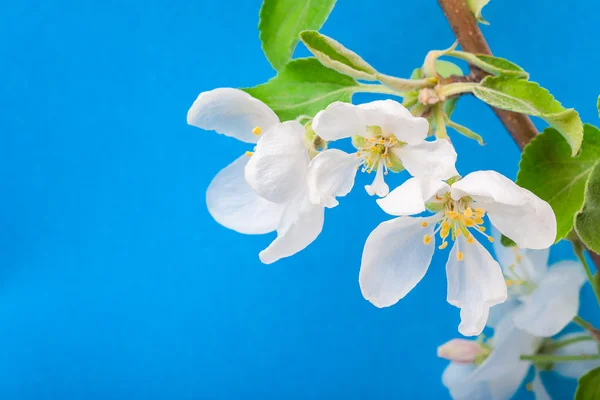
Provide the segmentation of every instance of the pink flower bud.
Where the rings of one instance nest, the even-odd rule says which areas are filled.
[[[456,363],[473,363],[477,357],[486,353],[486,349],[479,343],[475,341],[462,339],[453,339],[438,347],[437,352],[438,357],[443,358]]]

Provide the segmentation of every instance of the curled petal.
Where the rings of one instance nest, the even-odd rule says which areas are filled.
[[[447,301],[454,306],[461,308],[461,323],[458,330],[464,335],[471,336],[480,334],[486,323],[490,307],[503,302],[507,299],[507,287],[500,266],[483,246],[475,240],[472,244],[467,243],[463,235],[457,237],[456,241],[450,253],[446,268],[448,286]]]
[[[457,157],[457,152],[447,139],[440,139],[433,141],[423,141],[415,145],[408,145],[391,149],[393,153],[400,159],[403,165],[410,174],[415,177],[421,177],[438,180],[444,180],[452,177],[458,175],[455,165]]]
[[[425,118],[415,117],[403,106],[398,102],[391,100],[382,100],[359,105],[358,107],[362,112],[362,120],[364,125],[369,126],[378,126],[382,129],[384,136],[395,135],[397,139],[405,143],[412,144],[419,144],[426,138],[429,128],[429,124]]]
[[[589,371],[600,366],[600,360],[582,360],[584,361],[565,362],[555,363],[553,366],[555,371],[559,374],[566,377],[578,379],[583,375]],[[598,354],[598,343],[594,340],[587,340],[583,341],[578,341],[559,348],[554,351],[554,355],[559,356],[563,356],[587,354],[594,355]],[[556,340],[558,341],[569,340],[579,336],[589,336],[587,332],[581,331],[560,336]]]
[[[206,193],[207,208],[212,217],[220,224],[235,231],[246,234],[264,234],[275,230],[279,224],[285,206],[270,202],[258,196],[246,182],[244,175],[244,168],[250,157],[243,155],[219,172],[211,182]]]
[[[309,157],[303,141],[304,129],[302,125],[295,121],[289,121],[277,125],[264,134],[259,141],[255,151],[246,167],[245,176],[248,183],[260,196],[274,203],[287,203],[299,193],[306,185],[306,177],[309,161]]]
[[[353,186],[357,168],[361,161],[353,154],[349,154],[337,149],[330,149],[319,154],[310,162],[307,174],[307,179],[310,199],[312,203],[328,207],[334,207],[338,205],[337,197],[344,196],[349,193]]]
[[[520,187],[504,176],[494,171],[479,171],[470,174],[452,185],[452,197],[457,200],[464,196],[471,196],[487,213],[491,223],[502,233],[513,240],[520,248],[541,249],[550,247],[556,239],[556,218],[550,205],[529,191]]]
[[[316,239],[322,230],[324,219],[324,208],[310,203],[305,189],[296,196],[286,207],[280,225],[277,230],[277,238],[264,250],[259,255],[260,260],[267,265],[275,262],[282,258],[288,257],[304,249]]]
[[[359,283],[363,296],[377,307],[385,307],[393,305],[405,296],[418,284],[425,274],[428,268],[435,249],[435,244],[433,236],[433,224],[422,227],[423,218],[401,217],[381,223],[369,236],[364,247],[359,278]],[[425,244],[424,235],[432,239]]]
[[[220,88],[201,93],[190,108],[187,115],[187,123],[205,130],[213,130],[221,134],[232,137],[244,142],[256,143],[259,136],[253,133],[257,127],[264,133],[279,122],[277,115],[264,103],[241,90],[229,88]]]
[[[370,196],[376,195],[380,197],[384,197],[388,195],[389,191],[389,186],[385,183],[384,174],[384,168],[383,163],[380,162],[378,166],[374,180],[371,185],[365,185],[365,189]]]
[[[385,198],[377,200],[378,205],[388,214],[396,216],[411,215],[418,214],[426,210],[426,204],[437,195],[442,195],[449,190],[449,187],[444,181],[419,178],[410,178],[400,186],[393,190]]]
[[[568,325],[578,312],[579,306],[579,295],[580,289],[586,279],[579,264],[573,261],[564,261],[549,268],[536,289],[528,296],[522,298],[523,305],[518,308],[514,315],[514,322],[518,328],[538,337],[550,337],[555,335]]]
[[[318,113],[313,120],[312,124],[312,128],[317,135],[327,141],[332,141],[356,135],[363,135],[366,130],[366,125],[364,124],[360,115],[360,111],[355,105],[342,102],[334,102]]]

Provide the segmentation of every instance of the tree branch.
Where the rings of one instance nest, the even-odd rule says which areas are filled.
[[[491,51],[480,29],[474,16],[464,0],[437,0],[463,50],[472,53],[492,55]],[[527,115],[499,109],[492,107],[494,111],[521,150],[526,144],[537,135],[538,132],[531,120]],[[472,74],[480,80],[487,74],[471,65]]]
[[[484,37],[472,12],[467,5],[465,0],[437,0],[444,13],[459,43],[465,52],[493,55]],[[528,115],[503,110],[492,107],[495,113],[521,150],[523,149],[526,144],[536,136],[538,132]],[[470,66],[471,70],[471,75],[479,81],[487,74],[474,66]],[[600,255],[593,252],[589,251],[592,259],[598,270],[600,266]]]

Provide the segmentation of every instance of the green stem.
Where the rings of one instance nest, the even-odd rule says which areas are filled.
[[[393,95],[400,97],[404,97],[404,93],[398,91],[388,87],[384,85],[376,84],[361,84],[358,88],[357,92],[368,93],[388,94]]]
[[[444,98],[447,98],[454,95],[468,93],[472,93],[473,89],[481,85],[478,83],[470,83],[468,82],[462,83],[452,83],[444,86],[439,89],[439,95]]]
[[[546,355],[521,355],[520,358],[522,360],[527,360],[535,362],[561,362],[578,361],[595,360],[600,359],[600,354],[581,354],[579,355],[560,356]]]
[[[594,279],[591,271],[586,259],[585,254],[585,248],[582,242],[577,238],[573,238],[571,241],[573,246],[573,250],[575,254],[583,266],[585,270],[587,277],[596,297],[598,303],[600,306],[600,288],[594,284]]]
[[[554,341],[548,346],[553,350],[578,342],[583,341],[590,341],[595,339],[588,335],[581,335],[572,338],[558,341]]]
[[[592,327],[591,323],[590,323],[579,316],[575,316],[572,321],[572,322],[586,330],[587,330]]]

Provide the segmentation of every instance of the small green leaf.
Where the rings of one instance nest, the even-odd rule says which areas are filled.
[[[447,55],[464,60],[482,70],[494,75],[500,75],[513,76],[523,78],[528,78],[529,74],[526,72],[519,66],[505,59],[488,55],[471,53],[459,51],[451,51]]]
[[[488,4],[490,0],[466,0],[468,6],[472,12],[478,22],[489,26],[489,22],[486,21],[482,16],[482,9]]]
[[[501,244],[506,247],[515,247],[516,245],[516,243],[511,239],[503,235],[501,235]]]
[[[316,31],[304,31],[299,34],[301,39],[308,49],[321,63],[330,68],[355,78],[372,81],[376,80],[375,76],[377,72],[374,68],[367,63],[357,54],[348,49],[338,42]]]
[[[586,185],[584,195],[584,202],[583,207],[579,213],[577,213],[575,220],[575,228],[580,238],[589,249],[600,254],[600,162],[597,162],[589,176]]]
[[[480,86],[474,87],[473,92],[475,96],[493,107],[540,117],[561,133],[570,145],[572,156],[576,155],[583,139],[583,125],[577,112],[573,109],[566,109],[545,89],[541,87],[536,83],[513,77],[497,76],[489,76],[482,81]]]
[[[600,399],[600,367],[591,370],[579,378],[578,386],[576,390],[575,396],[574,400],[596,400]]]
[[[275,69],[279,70],[291,60],[295,48],[299,40],[299,33],[304,30],[319,30],[327,19],[337,0],[264,0],[260,12],[259,32],[263,50],[268,60]]]
[[[529,190],[550,204],[554,211],[557,221],[557,241],[566,237],[573,227],[574,217],[583,205],[585,185],[589,175],[600,157],[600,130],[594,126],[586,124],[584,128],[584,137],[580,154],[576,157],[572,157],[569,145],[556,129],[548,128],[541,134],[534,138],[524,149],[521,158],[519,172],[517,178],[517,184]]]
[[[312,117],[319,111],[323,109],[328,105],[336,101],[350,102],[353,94],[358,88],[358,81],[324,66],[315,58],[294,59],[278,72],[277,76],[265,83],[255,87],[242,89],[254,97],[262,101],[274,110],[282,121],[292,120],[301,115]]]
[[[461,68],[457,65],[451,62],[443,60],[435,60],[435,68],[436,72],[440,77],[444,78],[448,78],[453,75],[458,76],[464,76],[464,73]]]

